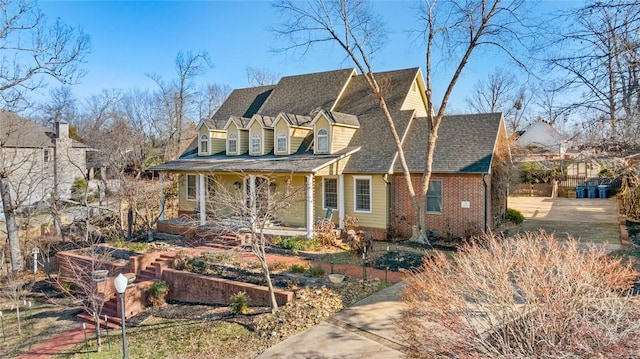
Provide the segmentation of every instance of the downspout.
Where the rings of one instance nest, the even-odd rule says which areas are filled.
[[[392,227],[393,227],[391,222],[392,220],[392,195],[390,186],[390,182],[388,178],[390,176],[387,174],[382,175],[382,179],[385,183],[387,187],[387,237],[389,237],[391,233],[390,234]]]
[[[482,174],[482,179],[484,187],[484,234],[488,233],[488,227],[487,223],[488,215],[488,205],[489,201],[488,186],[486,179],[487,173]]]

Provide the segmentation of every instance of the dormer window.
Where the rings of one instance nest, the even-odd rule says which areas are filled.
[[[261,137],[259,133],[255,133],[252,135],[251,142],[251,152],[254,153],[260,153],[261,151]]]
[[[328,134],[327,130],[323,128],[324,129],[319,129],[317,132],[317,146],[316,151],[321,152],[328,152]]]
[[[231,153],[236,153],[237,151],[237,138],[236,134],[229,134],[228,137],[228,152]]]
[[[202,135],[200,138],[200,152],[203,153],[208,153],[209,141],[209,139],[207,135]]]
[[[278,131],[277,136],[277,151],[280,152],[286,152],[287,150],[287,137],[285,131]]]

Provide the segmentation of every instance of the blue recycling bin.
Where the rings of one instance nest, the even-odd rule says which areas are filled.
[[[596,185],[589,185],[587,186],[588,190],[588,198],[598,198],[598,186]]]
[[[576,188],[576,197],[579,198],[586,198],[587,194],[587,186],[585,185],[577,185]]]
[[[608,196],[609,186],[607,185],[599,185],[598,188],[599,194],[599,198],[607,198]]]

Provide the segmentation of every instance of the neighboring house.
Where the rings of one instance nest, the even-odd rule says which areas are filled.
[[[0,172],[7,176],[12,199],[15,204],[22,205],[32,204],[50,197],[56,186],[60,198],[69,198],[75,178],[84,176],[86,169],[86,158],[87,146],[69,137],[69,124],[65,122],[56,123],[55,131],[46,128],[12,113],[0,110]]]
[[[203,121],[197,126],[198,136],[189,150],[178,159],[155,166],[152,170],[181,174],[179,189],[179,209],[181,214],[193,216],[195,209],[206,208],[211,214],[216,202],[210,183],[221,183],[227,188],[245,191],[246,196],[268,196],[270,193],[255,193],[256,184],[270,181],[269,191],[277,191],[287,183],[305,188],[303,200],[277,218],[284,225],[305,227],[308,237],[312,235],[314,221],[325,216],[328,208],[333,210],[332,220],[341,228],[346,216],[357,217],[359,226],[372,234],[374,238],[381,239],[388,235],[411,237],[412,225],[417,223],[398,161],[396,148],[384,117],[364,78],[351,69],[326,72],[284,77],[275,85],[234,90],[212,118]],[[511,163],[504,122],[500,113],[488,114],[447,116],[443,121],[435,155],[434,170],[426,205],[429,229],[456,236],[491,229],[505,211],[506,177],[494,175],[499,164]],[[385,88],[385,99],[405,148],[407,160],[417,188],[424,166],[428,131],[425,85],[420,68],[375,73],[378,82]],[[203,225],[206,219],[201,214],[200,220]]]
[[[518,159],[518,162],[551,160],[563,159],[568,158],[567,149],[568,151],[568,142],[558,131],[545,121],[539,119],[522,132],[515,142],[514,157]]]

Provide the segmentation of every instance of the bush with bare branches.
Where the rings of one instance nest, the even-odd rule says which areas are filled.
[[[401,329],[410,348],[410,357],[509,358],[553,358],[640,357],[640,323],[639,298],[630,294],[630,289],[638,275],[632,268],[623,265],[619,259],[610,258],[599,248],[574,241],[560,242],[543,232],[504,239],[489,236],[477,244],[464,246],[455,260],[451,260],[441,253],[437,253],[422,266],[408,281],[404,295],[405,307]]]

